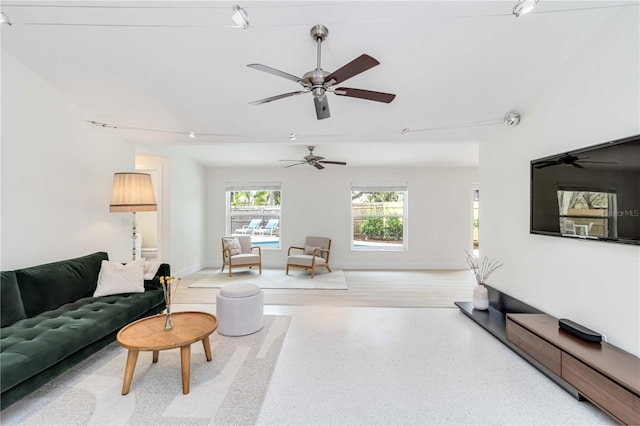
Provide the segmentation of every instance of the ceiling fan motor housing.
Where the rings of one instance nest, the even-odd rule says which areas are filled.
[[[316,40],[319,39],[323,42],[328,36],[329,31],[327,27],[323,25],[320,24],[313,26],[310,31],[310,34],[314,41],[318,41]]]

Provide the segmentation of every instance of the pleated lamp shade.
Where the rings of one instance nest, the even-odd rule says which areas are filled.
[[[150,174],[142,173],[135,173],[115,173],[114,176],[112,194],[109,212],[134,212],[157,211],[157,206]]]

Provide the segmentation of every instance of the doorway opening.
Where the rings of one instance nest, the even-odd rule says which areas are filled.
[[[479,238],[479,189],[474,189],[473,192],[473,253],[475,256],[479,256],[479,247],[480,243]]]
[[[156,201],[158,207],[156,212],[142,212],[138,213],[138,229],[141,235],[139,243],[142,257],[148,260],[163,261],[168,261],[170,255],[169,250],[169,240],[167,206],[169,200],[167,189],[163,183],[168,181],[166,174],[168,170],[168,160],[164,157],[152,155],[137,154],[135,158],[136,171],[150,174],[154,189]]]

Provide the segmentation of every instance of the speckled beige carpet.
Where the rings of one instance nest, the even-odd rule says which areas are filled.
[[[2,425],[82,425],[93,424],[116,425],[160,425],[255,424],[268,388],[285,337],[291,320],[290,316],[265,316],[264,329],[249,336],[229,337],[215,333],[211,335],[212,361],[206,362],[202,344],[192,344],[190,394],[182,395],[180,360],[179,349],[160,352],[158,364],[151,364],[152,352],[141,352],[138,359],[130,394],[121,396],[122,383],[127,351],[114,342],[35,392],[2,411]]]

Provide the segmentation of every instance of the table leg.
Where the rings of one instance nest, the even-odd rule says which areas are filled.
[[[212,356],[210,342],[208,335],[207,337],[206,337],[202,340],[206,357],[207,361],[211,361],[212,360]]]
[[[122,395],[127,395],[129,392],[136,364],[139,352],[140,351],[134,350],[129,350],[128,353],[125,370],[123,386],[122,391]]]
[[[181,358],[182,380],[183,394],[189,394],[190,374],[190,345],[185,345],[180,348],[181,352]]]
[[[159,352],[160,351],[153,351],[152,361],[153,363],[157,363],[158,362]]]

